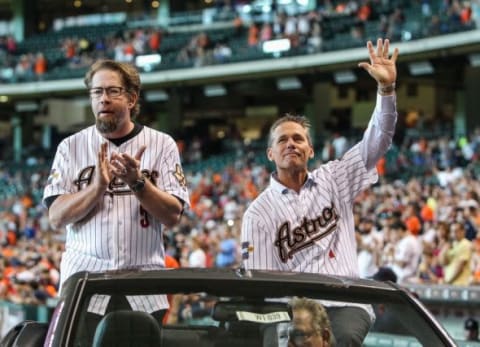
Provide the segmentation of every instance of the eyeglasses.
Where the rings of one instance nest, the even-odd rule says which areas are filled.
[[[112,86],[111,87],[103,88],[102,87],[90,88],[89,91],[90,97],[94,99],[98,99],[102,97],[105,92],[109,98],[117,98],[121,96],[124,92],[126,90],[122,87]]]
[[[306,340],[307,340],[318,332],[314,330],[308,332],[296,329],[290,329],[289,332],[289,337],[290,341],[292,341],[295,346],[300,346],[304,344]]]

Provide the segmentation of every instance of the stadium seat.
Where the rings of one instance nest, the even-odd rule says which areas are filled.
[[[161,332],[160,327],[154,317],[147,313],[138,311],[121,310],[108,313],[100,322],[95,332],[93,344],[94,347],[157,347],[161,345]]]

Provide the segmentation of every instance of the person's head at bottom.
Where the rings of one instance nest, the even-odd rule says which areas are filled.
[[[479,339],[479,325],[477,320],[473,318],[467,318],[464,323],[465,339],[468,341],[478,341]]]
[[[332,346],[334,340],[330,323],[326,310],[321,304],[313,300],[304,298],[294,298],[290,304],[292,308],[293,316],[293,320],[289,332],[289,347],[327,347]]]

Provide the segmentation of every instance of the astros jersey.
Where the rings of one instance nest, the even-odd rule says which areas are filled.
[[[242,225],[242,253],[246,269],[259,269],[316,273],[358,277],[358,267],[353,215],[353,202],[358,193],[367,188],[377,180],[375,165],[378,160],[387,150],[391,142],[394,131],[396,119],[395,96],[384,97],[378,96],[375,110],[362,140],[352,148],[339,160],[331,161],[308,173],[308,178],[299,193],[284,186],[275,179],[275,174],[271,176],[270,185],[250,205],[244,215]]]
[[[164,267],[164,254],[161,223],[146,212],[128,186],[118,178],[114,178],[110,183],[101,203],[82,221],[67,225],[66,230],[66,248],[61,260],[61,283],[78,271],[89,271],[96,272],[121,269],[156,269]],[[137,135],[118,146],[108,141],[108,156],[114,151],[120,153],[127,153],[133,156],[142,145],[147,146],[140,163],[141,173],[161,190],[172,194],[189,205],[188,194],[177,147],[173,139],[168,135],[145,126]],[[91,126],[63,140],[58,147],[48,182],[44,192],[44,200],[50,196],[73,193],[83,189],[93,181],[100,145],[106,141],[96,130],[95,126]]]

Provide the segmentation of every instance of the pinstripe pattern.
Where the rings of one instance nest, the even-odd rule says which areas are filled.
[[[260,269],[318,273],[358,277],[358,269],[352,205],[357,194],[367,188],[378,179],[374,164],[387,150],[393,136],[396,120],[395,97],[378,97],[376,107],[362,141],[349,150],[340,160],[331,161],[308,173],[308,178],[299,193],[289,189],[278,182],[273,173],[269,185],[248,208],[243,217],[241,238],[243,248],[244,266],[248,269]]]
[[[101,204],[85,220],[66,226],[66,248],[61,261],[61,283],[73,274],[79,271],[101,272],[106,270],[129,269],[159,269],[164,267],[164,254],[161,223],[149,216],[149,226],[141,225],[142,216],[139,201],[122,180],[114,179],[110,184]],[[44,192],[43,200],[50,196],[76,192],[85,187],[92,181],[100,145],[106,140],[96,130],[95,126],[91,126],[63,140],[58,147],[52,167],[52,172]],[[177,169],[181,168],[178,150],[174,141],[169,135],[144,126],[142,131],[136,136],[117,147],[109,141],[108,156],[111,152],[128,153],[133,157],[140,146],[145,145],[146,149],[141,159],[140,168],[143,174],[153,182],[162,190],[176,196],[189,205],[189,199],[186,187],[181,185],[174,175]],[[146,304],[137,303],[139,307]]]
[[[272,176],[270,185],[248,208],[243,218],[242,235],[242,242],[250,242],[253,246],[253,250],[245,261],[246,267],[263,269],[331,274],[353,276],[357,275],[356,245],[354,235],[350,230],[354,230],[352,207],[353,198],[363,189],[369,186],[376,177],[376,171],[367,172],[360,155],[357,146],[347,152],[342,160],[333,161],[310,173],[304,188],[298,194],[282,185]],[[280,254],[278,242],[279,236],[286,240],[282,243],[284,249],[301,248],[285,261]],[[316,240],[309,245],[308,241],[318,236]],[[336,257],[328,256],[332,250]],[[287,234],[293,235],[288,240]]]

